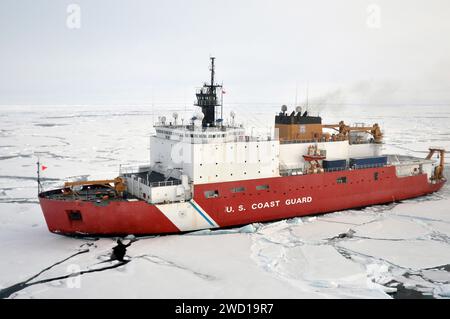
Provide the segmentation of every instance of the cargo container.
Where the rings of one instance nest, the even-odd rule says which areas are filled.
[[[349,161],[349,166],[352,168],[357,168],[372,167],[383,166],[387,164],[387,156],[378,156],[376,157],[368,157],[350,158]]]
[[[347,165],[347,161],[344,159],[340,159],[336,160],[323,160],[322,165],[323,168],[327,170],[334,170],[345,169]]]

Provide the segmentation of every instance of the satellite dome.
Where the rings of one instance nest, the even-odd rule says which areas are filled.
[[[287,110],[287,106],[286,105],[282,105],[281,108],[282,112],[286,112]]]
[[[199,120],[203,120],[204,116],[205,115],[201,112],[200,112],[196,114],[196,118]]]

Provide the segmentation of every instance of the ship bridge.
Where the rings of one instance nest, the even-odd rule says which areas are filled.
[[[203,127],[195,124],[187,125],[173,125],[171,124],[167,125],[162,122],[155,124],[156,138],[189,143],[209,143],[228,142],[241,141],[252,138],[245,135],[245,130],[242,125],[238,126],[232,125],[226,125],[214,127]]]

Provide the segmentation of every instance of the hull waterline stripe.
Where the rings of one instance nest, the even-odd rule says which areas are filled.
[[[212,226],[215,227],[215,226],[196,206],[192,201],[189,201],[189,202],[196,211]]]

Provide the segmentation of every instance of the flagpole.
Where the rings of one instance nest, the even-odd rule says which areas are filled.
[[[38,191],[38,197],[41,191],[40,176],[40,164],[39,157],[36,164],[37,164],[37,175]]]

